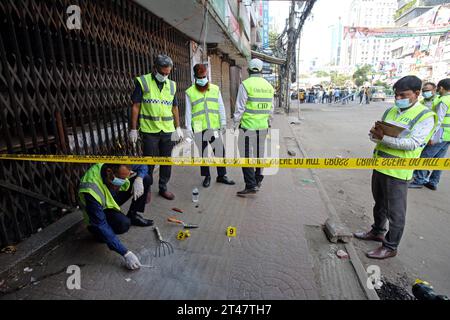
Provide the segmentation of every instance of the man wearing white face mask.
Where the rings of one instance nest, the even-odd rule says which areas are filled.
[[[104,243],[112,250],[118,253],[124,257],[127,268],[132,270],[139,269],[140,263],[137,257],[122,244],[117,235],[127,233],[131,225],[141,226],[144,227],[153,225],[153,221],[143,218],[138,212],[144,213],[145,208],[145,204],[150,185],[149,178],[147,174],[147,166],[143,165],[95,164],[85,173],[80,182],[78,195],[83,208],[85,221],[88,226],[88,231],[92,233],[97,241]],[[133,198],[127,215],[123,214],[120,206],[129,200],[132,196]]]
[[[438,97],[436,95],[436,86],[433,82],[428,82],[423,85],[422,92],[423,99],[420,102],[424,105],[431,109],[432,109],[433,104]]]
[[[438,124],[434,134],[423,151],[422,150],[421,158],[444,158],[450,145],[450,101],[448,93],[450,89],[450,79],[442,79],[437,86],[439,95],[433,99],[430,99],[432,103],[430,109],[436,113],[438,117]],[[439,183],[442,171],[438,170],[434,170],[431,172],[427,170],[416,170],[414,173],[414,182],[409,185],[409,188],[418,189],[425,187],[431,190],[436,190]],[[431,89],[430,86],[426,87],[427,83],[422,91],[425,98],[427,93],[431,90],[424,91],[424,89]],[[434,92],[436,89],[435,85]]]
[[[436,114],[418,101],[422,83],[417,76],[406,76],[397,81],[393,87],[395,94],[395,105],[385,111],[382,120],[404,128],[406,133],[398,137],[387,136],[380,125],[376,123],[369,132],[370,140],[376,143],[374,158],[419,158],[422,151],[433,134],[437,121]],[[372,176],[372,193],[376,204],[373,209],[374,223],[371,230],[367,232],[360,232],[353,234],[357,239],[382,242],[382,246],[367,253],[368,258],[383,259],[396,256],[398,247],[404,230],[406,216],[408,184],[413,176],[413,170],[405,169],[375,169]],[[389,230],[386,230],[386,225],[389,220]]]
[[[176,83],[168,78],[173,66],[171,58],[165,55],[158,55],[154,60],[155,69],[153,73],[140,76],[135,79],[136,86],[132,96],[133,103],[129,136],[131,142],[136,143],[138,136],[138,119],[139,121],[139,130],[142,134],[143,142],[144,146],[143,151],[143,156],[170,157],[174,146],[174,142],[183,139],[183,133],[180,127],[178,104],[176,96]],[[169,200],[174,200],[174,194],[168,191],[167,187],[171,174],[171,166],[160,166],[159,183],[159,194]],[[153,184],[153,175],[154,165],[149,166],[149,175],[152,179]]]
[[[193,137],[202,157],[207,149],[208,144],[210,144],[216,157],[224,157],[224,147],[222,139],[219,134],[219,130],[225,133],[226,129],[226,117],[224,103],[218,86],[209,82],[207,76],[207,67],[203,64],[197,64],[193,67],[195,82],[191,87],[186,90],[186,106],[185,119],[188,132]],[[217,172],[218,176],[215,182],[231,185],[236,183],[227,177],[226,167],[217,167]],[[211,177],[209,167],[201,166],[201,176],[204,177],[203,186],[206,188],[210,186]]]

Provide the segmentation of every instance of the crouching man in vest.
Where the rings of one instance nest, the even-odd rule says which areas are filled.
[[[264,157],[265,149],[265,144],[269,126],[270,118],[273,113],[273,105],[274,89],[270,83],[262,77],[263,62],[258,59],[252,59],[249,63],[249,71],[250,77],[243,81],[239,89],[236,102],[235,112],[233,118],[235,131],[239,126],[239,151],[241,157],[250,158],[259,158]],[[245,184],[245,189],[236,193],[238,196],[253,195],[260,189],[263,178],[262,168],[250,168],[242,167]]]
[[[144,212],[147,196],[150,189],[150,178],[147,174],[147,166],[143,165],[133,165],[133,166],[114,164],[95,164],[84,175],[81,180],[79,190],[79,196],[81,204],[85,211],[85,220],[88,225],[88,230],[93,234],[97,241],[105,243],[110,249],[115,251],[124,257],[127,267],[132,270],[140,268],[140,263],[137,257],[122,244],[116,235],[128,232],[130,225],[143,226],[152,226],[154,221],[145,219],[137,212]],[[120,206],[132,197],[133,199],[127,215],[122,213]]]
[[[406,129],[397,137],[386,136],[381,127],[376,124],[370,131],[370,139],[377,144],[374,151],[374,158],[419,158],[422,151],[431,137],[438,121],[435,113],[418,101],[422,83],[417,76],[406,76],[397,81],[393,87],[395,94],[395,105],[385,111],[382,120]],[[382,246],[367,253],[368,258],[383,259],[396,256],[398,247],[404,230],[406,217],[408,184],[413,176],[413,170],[385,169],[375,169],[372,176],[372,192],[375,202],[373,210],[374,222],[370,231],[355,233],[354,236],[359,239],[382,242]],[[385,236],[386,226],[389,221],[389,229]]]
[[[226,115],[223,100],[218,86],[209,82],[207,76],[207,67],[202,64],[197,64],[193,67],[195,82],[186,92],[186,107],[185,118],[188,134],[193,137],[202,157],[210,144],[216,157],[224,157],[225,153],[224,145],[219,132],[225,133],[226,129]],[[236,183],[227,177],[226,167],[217,167],[217,172],[218,176],[215,182],[231,185]],[[201,176],[204,177],[203,186],[206,188],[210,186],[211,177],[209,167],[201,166]]]
[[[158,55],[155,59],[155,72],[140,76],[135,79],[135,89],[132,95],[132,99],[133,103],[131,117],[131,129],[129,133],[129,138],[132,143],[136,143],[138,136],[137,124],[139,119],[139,129],[142,134],[143,144],[143,156],[166,157],[171,157],[175,141],[180,141],[183,137],[183,133],[180,127],[178,104],[176,96],[176,83],[168,78],[173,66],[172,59],[165,55]],[[171,174],[171,166],[160,166],[159,181],[159,194],[166,199],[171,200],[175,197],[173,193],[167,190],[167,183],[169,182]],[[153,184],[153,175],[154,165],[149,165],[149,175]]]

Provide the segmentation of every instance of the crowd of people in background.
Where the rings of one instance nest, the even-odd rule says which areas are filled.
[[[355,101],[360,93],[356,87],[337,87],[325,88],[322,86],[317,86],[315,87],[305,89],[307,90],[301,89],[299,90],[298,97],[301,103],[314,103],[318,104],[333,103],[341,103],[346,104],[351,101]],[[370,92],[369,88],[364,88],[368,90],[362,92],[368,96],[367,101],[370,99]],[[295,94],[291,98],[298,98]]]

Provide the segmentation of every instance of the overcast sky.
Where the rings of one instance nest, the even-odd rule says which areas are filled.
[[[345,23],[347,19],[350,6],[352,0],[317,0],[313,8],[312,12],[303,29],[300,48],[300,59],[307,63],[317,56],[319,64],[328,63],[330,56],[330,45],[331,41],[328,27],[334,24],[338,21],[340,15]],[[269,6],[269,16],[274,16],[280,33],[283,29],[285,24],[285,20],[288,18],[290,1],[270,1]]]

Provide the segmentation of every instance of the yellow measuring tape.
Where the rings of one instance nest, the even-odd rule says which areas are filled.
[[[272,168],[281,168],[304,169],[312,168],[321,169],[415,169],[438,170],[450,170],[450,158],[420,158],[416,159],[410,158],[307,158],[218,158],[170,157],[147,157],[125,156],[71,155],[39,155],[17,154],[0,154],[0,160],[14,160],[27,161],[50,162],[75,163],[103,163],[126,164],[164,165],[179,166],[206,166],[249,167]]]

